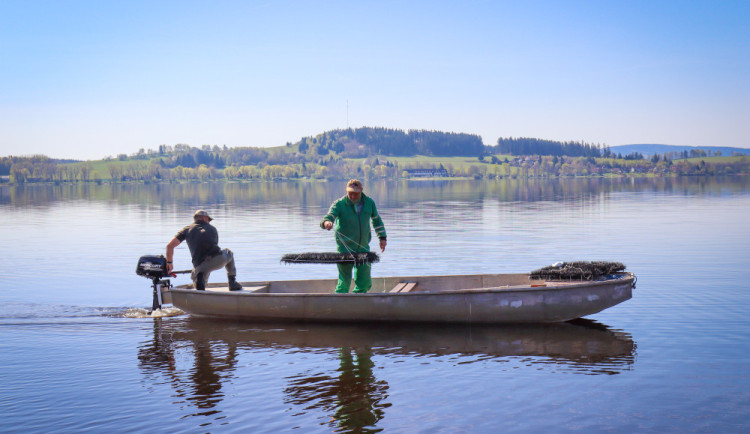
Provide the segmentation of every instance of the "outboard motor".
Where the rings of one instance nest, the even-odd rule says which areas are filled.
[[[176,273],[167,273],[167,259],[162,255],[147,255],[141,257],[138,261],[136,270],[136,274],[148,278],[152,280],[153,288],[153,294],[152,311],[160,309],[162,304],[162,297],[161,290],[164,288],[171,288],[171,284],[167,277],[176,277]]]
[[[136,274],[151,279],[160,279],[168,276],[167,271],[167,259],[162,255],[147,255],[141,257],[138,261],[136,270]]]

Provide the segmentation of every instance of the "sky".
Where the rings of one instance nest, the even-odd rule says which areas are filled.
[[[0,156],[42,154],[56,158],[97,159],[170,145],[278,146],[333,129],[367,127],[431,130],[479,134],[486,145],[496,144],[498,137],[527,137],[613,146],[644,143],[701,146],[750,147],[750,1],[713,0],[585,1],[277,1],[0,0]]]

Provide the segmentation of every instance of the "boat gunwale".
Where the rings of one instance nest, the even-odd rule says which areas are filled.
[[[537,286],[533,283],[518,285],[481,288],[467,288],[432,291],[427,290],[423,291],[390,293],[392,292],[344,293],[327,292],[323,293],[293,292],[276,292],[228,291],[200,291],[190,288],[191,284],[185,284],[169,288],[168,292],[191,293],[206,295],[257,297],[261,296],[268,297],[338,297],[342,296],[357,297],[426,296],[457,294],[477,294],[523,292],[550,291],[564,291],[583,287],[587,288],[615,284],[633,284],[636,276],[631,272],[618,273],[618,278],[603,280],[580,281],[558,280],[538,280],[542,282],[555,282],[566,283],[562,285],[541,285]],[[476,275],[453,275],[449,276],[421,276],[424,277],[443,277],[472,276]],[[301,282],[314,279],[279,281],[277,282]],[[275,281],[265,281],[263,282],[247,282],[248,285],[255,283],[263,283],[268,284]],[[214,286],[220,288],[225,286]]]

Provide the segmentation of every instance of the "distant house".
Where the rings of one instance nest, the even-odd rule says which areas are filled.
[[[448,177],[449,175],[448,171],[443,168],[436,168],[432,169],[406,169],[406,171],[410,177]]]

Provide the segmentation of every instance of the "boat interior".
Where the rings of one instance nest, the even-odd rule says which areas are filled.
[[[482,274],[478,275],[421,276],[399,277],[374,277],[372,287],[368,293],[384,293],[401,294],[425,292],[437,292],[461,290],[514,289],[549,286],[564,286],[582,283],[578,281],[547,281],[530,279],[529,274]],[[311,294],[322,294],[333,293],[337,279],[319,279],[317,280],[302,280],[241,282],[243,290],[236,293],[266,293],[281,294],[285,293],[296,294],[304,293]],[[206,288],[209,292],[229,292],[226,282],[208,283]],[[192,289],[192,284],[183,284],[174,289]]]

